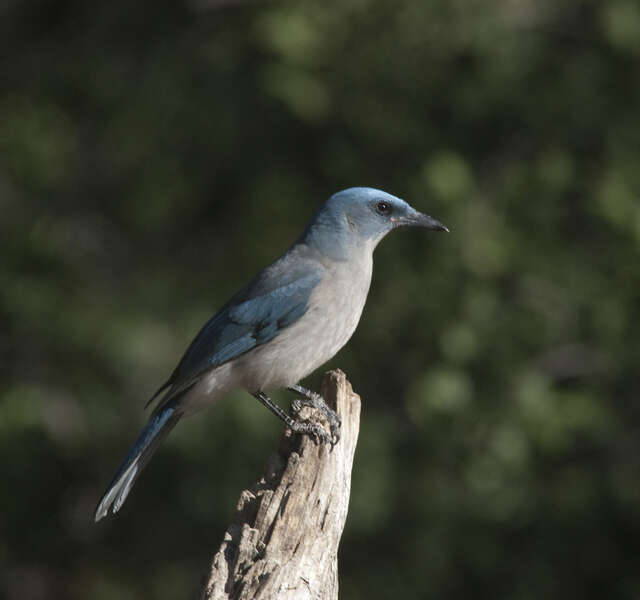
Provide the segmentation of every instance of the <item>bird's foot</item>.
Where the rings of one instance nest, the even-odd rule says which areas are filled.
[[[287,389],[297,394],[299,398],[293,401],[291,407],[293,414],[297,416],[303,406],[308,406],[319,410],[325,417],[329,424],[331,434],[330,439],[332,448],[337,444],[340,438],[341,419],[326,403],[321,395],[296,384]]]
[[[320,424],[310,421],[305,421],[293,420],[288,426],[294,433],[303,434],[311,436],[316,444],[321,443],[332,443],[333,448],[332,438]]]
[[[312,436],[316,444],[321,442],[324,443],[328,442],[332,443],[333,434],[330,436],[320,424],[306,420],[299,420],[298,413],[302,405],[298,408],[293,417],[287,414],[264,392],[260,390],[253,394],[260,402],[284,422],[289,429],[295,433],[306,434]]]

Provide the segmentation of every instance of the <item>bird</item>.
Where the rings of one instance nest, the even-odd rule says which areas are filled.
[[[251,394],[283,421],[293,432],[313,436],[317,442],[336,444],[339,439],[340,419],[318,394],[301,386],[299,382],[335,355],[352,336],[360,319],[371,283],[374,248],[389,232],[399,227],[414,226],[436,231],[449,231],[441,222],[416,210],[399,198],[375,188],[353,187],[333,194],[317,211],[299,238],[274,262],[260,272],[228,301],[202,326],[168,379],[146,404],[158,401],[146,424],[116,472],[95,511],[95,521],[119,511],[141,472],[159,445],[182,418],[212,404],[232,390],[243,389]],[[287,388],[299,398],[292,405],[294,417],[287,413],[268,396],[267,391]],[[327,417],[330,433],[316,422],[294,418],[302,405],[315,406]]]

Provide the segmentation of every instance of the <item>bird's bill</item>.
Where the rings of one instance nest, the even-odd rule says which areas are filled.
[[[444,224],[429,216],[414,210],[408,214],[391,219],[395,222],[396,226],[411,226],[422,227],[431,230],[449,232],[449,229]]]

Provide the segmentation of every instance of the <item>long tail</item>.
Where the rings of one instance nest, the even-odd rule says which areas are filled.
[[[175,404],[172,402],[151,415],[148,422],[135,442],[113,478],[96,509],[94,518],[96,522],[106,516],[110,510],[114,514],[121,508],[138,476],[157,448],[160,443],[177,423],[182,415],[177,411]]]

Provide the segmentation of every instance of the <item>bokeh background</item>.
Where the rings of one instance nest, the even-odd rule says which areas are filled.
[[[340,552],[341,597],[352,600],[382,598],[493,599],[640,598],[640,5],[633,0],[361,0],[282,2],[211,0],[168,2],[12,1],[0,7],[0,598],[15,599],[170,599],[196,596],[210,557],[219,544],[241,489],[255,481],[282,431],[280,424],[248,394],[232,394],[214,410],[180,425],[156,454],[118,518],[92,524],[93,508],[146,416],[142,406],[169,373],[199,326],[226,298],[295,239],[316,207],[331,193],[351,185],[379,186],[448,224],[452,235],[396,232],[379,247],[368,305],[354,339],[329,365],[344,368],[363,400],[362,428],[353,475],[351,509]]]

